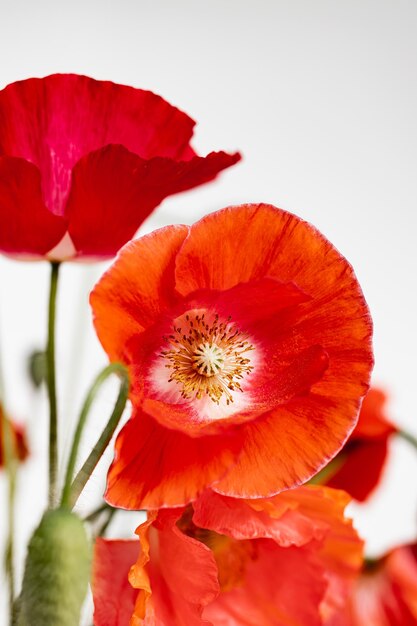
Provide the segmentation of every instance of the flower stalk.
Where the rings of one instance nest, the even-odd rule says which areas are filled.
[[[75,432],[68,462],[64,486],[61,501],[61,508],[73,508],[80,495],[111,439],[122,415],[126,405],[129,389],[129,375],[126,367],[118,363],[113,363],[106,367],[97,377],[88,393],[81,411]],[[86,423],[89,412],[98,392],[105,381],[115,373],[120,379],[120,388],[114,409],[105,428],[87,459],[73,481],[73,476],[82,434]]]
[[[58,460],[58,419],[56,389],[55,358],[55,335],[56,303],[60,262],[51,262],[51,269],[50,288],[48,308],[48,331],[47,348],[46,352],[47,356],[47,383],[49,403],[49,491],[48,502],[50,509],[55,505],[57,492]]]
[[[403,430],[399,430],[397,434],[403,439],[413,446],[416,451],[417,451],[417,438],[413,435],[408,432]]]
[[[9,600],[10,614],[11,616],[15,597],[14,562],[14,538],[15,516],[15,502],[17,475],[17,458],[14,446],[12,426],[6,415],[2,407],[0,405],[0,426],[2,433],[4,463],[8,479],[8,504],[7,519],[8,533],[6,542],[5,557],[5,569],[9,587]]]

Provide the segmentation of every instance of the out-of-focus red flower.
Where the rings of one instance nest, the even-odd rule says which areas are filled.
[[[260,626],[317,626],[326,623],[345,609],[347,598],[362,562],[362,544],[348,519],[343,517],[344,508],[349,499],[344,493],[325,488],[302,487],[269,499],[239,500],[207,492],[186,509],[164,510],[150,514],[149,520],[137,529],[142,549],[137,559],[138,543],[100,540],[96,544],[93,583],[96,626],[121,626],[129,623],[133,626],[195,626],[212,625],[245,626],[249,624]]]
[[[4,453],[4,443],[3,436],[4,428],[9,428],[11,432],[14,446],[14,453],[19,461],[24,461],[27,457],[29,453],[24,429],[21,425],[4,418],[2,410],[0,407],[0,467],[3,467],[5,462]]]
[[[345,622],[350,626],[417,626],[417,544],[395,548],[384,557],[367,567],[359,578],[352,595],[350,621]]]
[[[206,158],[198,157],[190,146],[194,123],[192,119],[153,93],[83,76],[58,74],[39,79],[29,79],[11,84],[0,92],[0,250],[11,255],[35,258],[48,256],[59,260],[76,257],[104,258],[113,256],[122,245],[132,238],[141,223],[165,197],[211,180],[222,170],[236,163],[240,158],[238,154],[210,153]]]
[[[337,452],[355,424],[362,395],[366,392],[372,363],[370,315],[351,266],[316,229],[294,215],[268,205],[242,205],[211,214],[191,227],[175,226],[164,228],[127,245],[94,289],[91,299],[97,333],[111,360],[120,360],[130,365],[134,414],[117,438],[115,459],[109,473],[106,498],[112,505],[135,509],[187,504],[206,487],[233,497],[259,497],[272,495],[306,481]]]
[[[343,489],[358,501],[364,501],[377,485],[381,476],[387,454],[388,440],[393,433],[397,432],[397,428],[389,421],[385,414],[386,395],[382,390],[372,388],[364,399],[357,425],[345,446],[330,464],[323,471],[324,482],[330,486],[336,488]],[[328,472],[329,479],[325,479]]]

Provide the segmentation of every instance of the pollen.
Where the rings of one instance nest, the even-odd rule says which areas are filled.
[[[235,326],[230,317],[225,321],[221,321],[218,314],[194,311],[182,317],[180,326],[174,325],[173,333],[164,338],[171,348],[163,351],[160,356],[167,361],[166,366],[170,371],[170,376],[168,382],[175,382],[179,387],[181,395],[184,399],[200,399],[207,397],[217,404],[224,398],[227,405],[233,402],[233,392],[242,391],[241,380],[254,369],[248,354],[254,349],[247,337]]]

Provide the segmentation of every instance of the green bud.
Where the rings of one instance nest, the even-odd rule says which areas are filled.
[[[47,378],[47,359],[45,351],[35,350],[28,356],[27,364],[29,379],[37,390],[46,380]]]
[[[17,625],[22,626],[78,626],[83,602],[85,598],[90,577],[91,561],[91,548],[83,523],[75,514],[67,510],[52,510],[45,513],[29,544],[24,576]]]

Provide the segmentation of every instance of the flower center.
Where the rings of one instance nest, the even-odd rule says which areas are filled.
[[[170,345],[172,349],[163,351],[160,355],[169,362],[165,366],[171,370],[168,382],[176,382],[180,387],[183,399],[202,399],[205,395],[218,405],[223,396],[228,406],[233,400],[232,391],[242,391],[240,383],[244,376],[250,373],[253,368],[247,354],[253,347],[246,338],[232,322],[230,317],[227,321],[220,321],[218,315],[200,314],[196,312],[186,315],[181,322],[182,326],[174,326],[172,334],[165,338]]]

